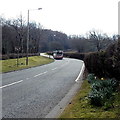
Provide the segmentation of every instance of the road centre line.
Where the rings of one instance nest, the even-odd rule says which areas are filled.
[[[45,71],[45,72],[35,75],[34,77],[38,77],[39,76],[47,73],[49,71]]]
[[[23,80],[19,80],[19,81],[8,84],[0,87],[0,89],[3,88],[11,86],[19,83],[23,82]],[[47,73],[49,71],[45,71],[45,72],[35,75],[34,77],[38,77],[39,76]],[[65,62],[65,64],[60,67],[62,67],[68,64],[69,62],[68,60],[66,64]],[[55,70],[59,68],[56,68],[58,67],[54,68],[51,70]],[[26,78],[27,80],[31,78]]]
[[[58,68],[54,68],[51,70],[56,70]]]
[[[19,80],[21,81],[14,82],[10,84],[5,85],[0,87],[1,88],[9,87],[10,86],[23,82],[23,80]]]
[[[23,82],[23,80],[19,80],[19,81],[8,84],[0,87],[0,89],[3,88],[11,86],[19,83]],[[34,76],[35,77],[40,76],[38,75],[42,75],[48,72],[46,71],[44,72]],[[26,78],[27,80],[31,78]]]

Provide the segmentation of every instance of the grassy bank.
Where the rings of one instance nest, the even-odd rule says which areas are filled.
[[[120,106],[120,94],[116,92],[115,99],[113,102],[114,107],[107,110],[104,110],[104,107],[97,107],[90,105],[89,101],[87,97],[88,94],[90,90],[90,86],[87,81],[88,80],[85,80],[82,85],[80,92],[78,92],[78,93],[73,99],[71,103],[69,104],[61,115],[60,118],[120,118],[120,110],[119,112]]]
[[[54,61],[53,60],[53,59],[46,58],[41,56],[31,56],[33,57],[29,57],[29,65],[26,65],[26,58],[24,57],[25,58],[20,58],[18,62],[19,63],[17,67],[17,59],[12,59],[4,60],[0,60],[0,64],[2,67],[2,71],[0,68],[1,71],[0,72],[6,72],[18,70],[26,68],[30,68],[30,67],[42,65],[47,64]]]

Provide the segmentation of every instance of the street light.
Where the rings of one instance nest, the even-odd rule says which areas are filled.
[[[37,9],[29,9],[28,12],[28,17],[27,30],[27,44],[26,57],[26,65],[28,65],[28,59],[29,47],[29,12],[32,10],[41,10],[43,8],[39,8]]]

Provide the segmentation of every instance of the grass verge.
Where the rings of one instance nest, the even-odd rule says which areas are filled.
[[[0,65],[2,65],[2,69],[0,69],[1,71],[0,72],[7,72],[14,71],[18,70],[32,67],[46,64],[50,63],[54,61],[53,59],[45,58],[47,57],[37,56],[31,56],[33,57],[29,57],[29,65],[26,65],[26,57],[20,58],[19,57],[19,62],[18,63],[19,63],[17,67],[17,60],[18,59],[12,59],[4,60],[0,60]]]
[[[113,102],[114,107],[107,110],[104,110],[104,107],[97,107],[90,105],[89,101],[87,97],[88,94],[90,90],[90,86],[88,82],[86,81],[88,80],[84,80],[83,84],[82,84],[80,92],[78,92],[78,94],[74,97],[72,101],[65,109],[61,115],[60,118],[120,118],[120,93],[116,93],[115,96],[115,100]]]

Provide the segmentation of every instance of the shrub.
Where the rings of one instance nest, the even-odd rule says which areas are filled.
[[[74,58],[77,59],[84,60],[85,54],[86,53],[77,53],[73,52],[73,53],[71,52],[67,53],[66,51],[64,54],[64,57]]]
[[[84,58],[85,65],[89,73],[93,73],[97,76],[101,78],[102,77],[106,77],[105,74],[104,64],[105,52],[103,51],[99,52],[97,52],[86,54],[85,59]]]
[[[9,59],[13,59],[18,58],[18,54],[14,53],[9,53],[11,54],[6,55],[8,54],[4,55],[2,55],[0,59],[5,60]],[[29,57],[32,56],[39,56],[39,53],[29,53],[28,55]],[[19,53],[19,58],[26,57],[26,53],[21,54],[23,53]]]
[[[103,104],[103,102],[104,94],[99,91],[95,90],[92,90],[89,94],[88,98],[90,99],[90,103],[93,105],[98,106],[102,106]]]
[[[117,83],[115,79],[113,79],[101,80],[97,78],[98,79],[93,79],[96,77],[92,74],[91,74],[87,76],[89,77],[88,82],[90,81],[91,84],[92,82],[91,86],[91,90],[88,96],[89,100],[90,98],[90,103],[93,105],[97,106],[101,106],[105,105],[107,101],[113,97],[113,92],[117,91],[116,90],[116,87]]]
[[[111,77],[115,77],[119,82],[120,80],[120,39],[118,39],[118,42],[114,43],[116,44],[113,44],[106,49],[106,58],[105,63],[107,74],[107,75]]]
[[[48,55],[53,55],[53,52],[47,52]]]
[[[92,84],[95,80],[95,78],[94,74],[89,74],[87,77],[88,83]]]
[[[85,55],[85,60],[84,58],[85,65],[89,73],[93,73],[97,76],[101,78],[102,77],[116,78],[119,82],[120,80],[120,40],[117,40],[119,41],[115,43],[110,45],[106,50],[107,51],[103,51],[91,53]]]

